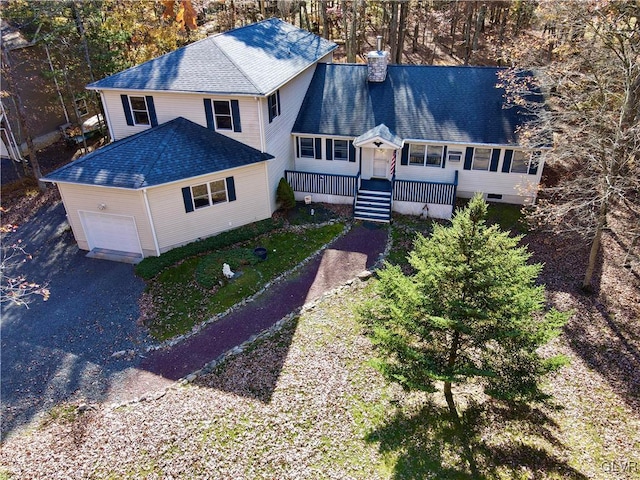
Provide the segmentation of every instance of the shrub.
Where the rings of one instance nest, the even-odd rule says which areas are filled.
[[[285,178],[281,178],[277,188],[277,193],[276,198],[281,207],[286,210],[289,210],[295,207],[296,204],[294,192],[292,188]]]
[[[162,270],[188,258],[231,246],[232,245],[252,239],[258,236],[281,227],[283,223],[281,220],[275,220],[270,218],[265,220],[257,222],[218,234],[214,236],[204,239],[176,248],[164,253],[158,257],[149,257],[142,260],[136,267],[135,271],[137,275],[146,280],[148,280],[159,274]]]

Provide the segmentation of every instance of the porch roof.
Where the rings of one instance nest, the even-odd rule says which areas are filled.
[[[391,132],[387,126],[383,124],[380,124],[356,138],[353,142],[356,147],[362,146],[368,143],[374,143],[379,142],[387,144],[393,148],[398,149],[402,148],[403,139]]]

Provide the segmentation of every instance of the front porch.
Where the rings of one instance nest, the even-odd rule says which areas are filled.
[[[359,175],[341,175],[287,170],[284,176],[298,196],[312,195],[312,200],[318,202],[352,204],[354,208],[354,218],[372,221],[389,222],[392,210],[403,214],[426,215],[435,218],[449,219],[453,211],[458,181],[458,173],[456,169],[453,182],[435,182],[408,180],[394,178],[390,180],[380,179],[363,179]]]

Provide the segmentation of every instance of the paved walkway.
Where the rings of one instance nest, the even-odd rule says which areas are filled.
[[[118,381],[111,385],[109,400],[113,402],[126,402],[164,388],[193,372],[198,370],[221,355],[275,324],[278,320],[329,291],[345,283],[376,263],[385,249],[387,240],[387,229],[376,225],[364,224],[353,228],[315,259],[308,263],[292,277],[274,285],[252,302],[204,328],[201,332],[170,348],[152,352]]]

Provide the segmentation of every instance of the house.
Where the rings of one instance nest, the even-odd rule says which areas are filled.
[[[517,129],[526,119],[516,108],[505,109],[497,68],[387,65],[387,52],[370,52],[368,65],[333,64],[335,44],[274,18],[207,38],[87,86],[101,95],[112,143],[48,175],[45,179],[58,185],[79,248],[95,252],[124,252],[135,258],[157,255],[183,244],[271,216],[277,208],[276,188],[283,175],[290,182],[299,200],[310,195],[314,201],[353,204],[355,218],[389,222],[391,211],[450,218],[456,196],[467,197],[480,190],[491,200],[522,204],[534,202],[542,168],[538,152],[529,152],[518,144]]]
[[[26,134],[20,126],[16,94],[20,97],[24,110],[26,125],[36,149],[44,148],[60,138],[62,127],[75,125],[83,127],[85,132],[92,126],[84,125],[98,113],[93,104],[91,95],[83,91],[88,77],[84,79],[81,71],[65,78],[64,83],[54,75],[54,59],[38,31],[29,41],[21,31],[4,20],[0,20],[0,41],[10,67],[0,70],[0,85],[4,85],[0,99],[0,157],[20,161],[26,153]],[[8,79],[13,79],[13,87],[16,91],[7,91]]]

